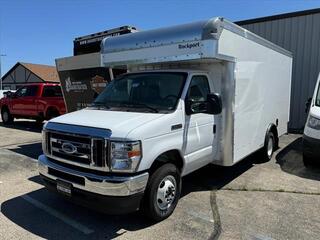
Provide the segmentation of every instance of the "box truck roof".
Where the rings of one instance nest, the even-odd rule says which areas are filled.
[[[276,51],[291,57],[292,56],[290,52],[276,45],[221,17],[217,17],[206,21],[202,21],[186,24],[176,26],[145,31],[103,39],[101,44],[102,66],[119,66],[123,65],[151,63],[203,59],[223,59],[234,56],[224,56],[218,53],[218,46],[221,33],[225,29],[230,31],[238,35],[242,36]]]

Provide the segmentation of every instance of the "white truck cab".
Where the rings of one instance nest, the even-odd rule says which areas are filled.
[[[320,155],[320,95],[319,86],[320,78],[320,74],[319,74],[312,99],[310,103],[308,117],[305,125],[303,137],[303,161],[305,166],[308,167],[317,161],[319,161]]]
[[[264,158],[270,159],[278,141],[278,137],[287,132],[291,79],[291,70],[292,60],[291,53],[222,18],[213,19],[184,25],[136,33],[104,39],[102,43],[101,64],[106,67],[128,69],[128,73],[120,76],[113,80],[88,108],[52,119],[43,127],[43,148],[44,154],[39,157],[39,172],[48,188],[61,193],[77,202],[99,206],[110,213],[120,213],[143,209],[148,216],[158,221],[168,217],[173,211],[178,202],[181,190],[181,177],[209,164],[231,166],[260,149]]]

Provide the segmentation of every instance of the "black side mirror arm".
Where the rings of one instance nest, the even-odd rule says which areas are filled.
[[[307,113],[309,112],[312,101],[312,100],[311,96],[310,99],[309,97],[305,105],[305,113],[309,114]]]

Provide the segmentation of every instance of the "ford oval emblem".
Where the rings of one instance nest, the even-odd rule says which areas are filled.
[[[77,152],[77,150],[76,145],[75,147],[72,143],[66,142],[62,144],[62,149],[65,153],[69,154],[73,154],[73,153]]]

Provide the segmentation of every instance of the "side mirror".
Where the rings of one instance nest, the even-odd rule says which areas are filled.
[[[204,113],[216,115],[216,114],[220,114],[222,110],[221,98],[220,95],[212,93],[207,95],[207,100],[205,101],[198,101],[190,100],[186,101],[186,111],[187,115],[189,115],[199,113]]]
[[[207,113],[215,115],[220,114],[222,111],[222,103],[220,95],[215,93],[211,93],[207,95]]]
[[[13,94],[11,91],[5,91],[7,92],[3,92],[4,97],[9,98],[11,98]]]
[[[312,100],[312,98],[310,97],[305,104],[305,113],[308,113],[309,112]]]

